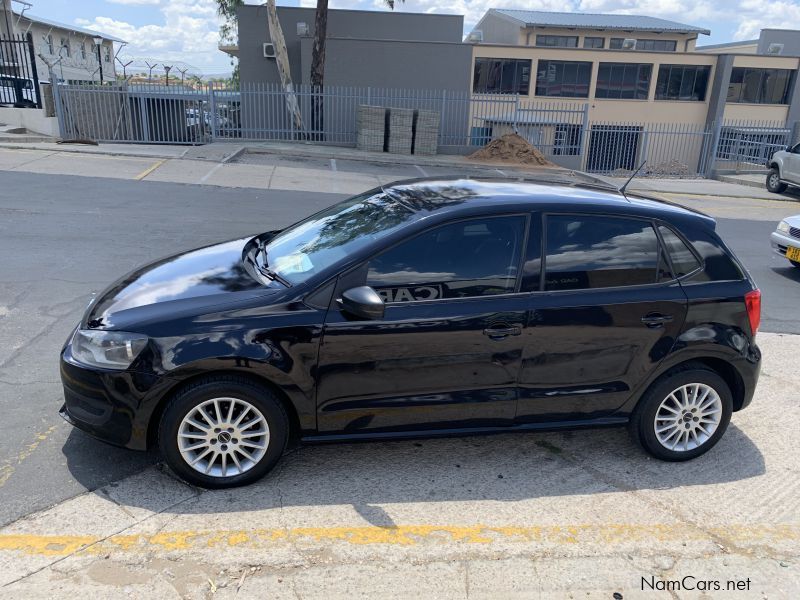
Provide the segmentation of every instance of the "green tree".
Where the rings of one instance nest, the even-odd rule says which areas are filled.
[[[234,40],[233,36],[237,29],[237,9],[244,4],[244,0],[217,0],[218,13],[224,20],[220,27],[220,40],[223,42],[227,41],[238,42],[238,40]],[[233,57],[231,57],[231,64],[234,68],[232,80],[237,86],[239,82],[239,74],[238,61]]]

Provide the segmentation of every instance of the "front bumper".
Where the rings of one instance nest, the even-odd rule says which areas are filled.
[[[800,239],[788,235],[778,231],[775,231],[771,234],[770,239],[771,245],[774,251],[785,258],[786,252],[788,247],[793,247],[800,248]]]
[[[153,374],[128,371],[119,371],[99,369],[77,363],[72,357],[69,343],[61,354],[60,369],[65,401],[59,412],[62,417],[74,426],[105,442],[138,450],[147,450],[147,424],[155,402],[152,393],[160,378]]]

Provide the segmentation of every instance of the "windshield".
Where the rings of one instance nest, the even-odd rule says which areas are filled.
[[[293,284],[301,283],[352,253],[386,236],[411,219],[415,213],[407,206],[390,198],[384,193],[369,192],[334,205],[283,231],[270,241],[265,248],[268,267]]]

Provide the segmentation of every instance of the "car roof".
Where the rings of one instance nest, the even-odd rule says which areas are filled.
[[[698,211],[656,198],[633,192],[621,193],[611,185],[578,173],[570,173],[530,177],[476,178],[430,178],[399,181],[381,188],[391,198],[413,210],[425,213],[457,213],[472,208],[476,209],[501,206],[519,210],[545,210],[603,212],[660,218],[665,220],[684,219],[704,221],[714,227],[714,219]]]

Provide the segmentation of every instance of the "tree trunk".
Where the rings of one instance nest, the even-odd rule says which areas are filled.
[[[328,7],[328,0],[317,0],[310,80],[312,88],[311,120],[312,138],[319,141],[324,139],[324,113],[323,94],[326,38]]]

